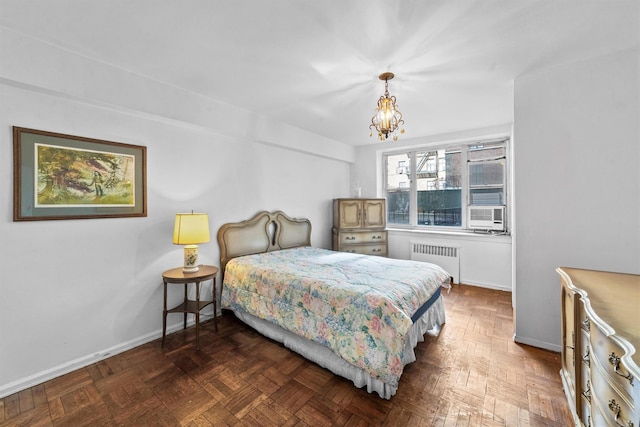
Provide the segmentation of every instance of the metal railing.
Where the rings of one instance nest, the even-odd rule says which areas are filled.
[[[461,208],[445,208],[443,209],[435,209],[418,212],[418,225],[452,226],[462,226]],[[409,224],[409,212],[406,210],[401,211],[397,210],[395,211],[388,211],[387,218],[387,222],[391,224]]]

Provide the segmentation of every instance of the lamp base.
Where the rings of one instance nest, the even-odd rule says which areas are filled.
[[[199,271],[199,265],[197,265],[198,259],[198,245],[186,245],[184,248],[184,260],[183,273],[194,273]]]

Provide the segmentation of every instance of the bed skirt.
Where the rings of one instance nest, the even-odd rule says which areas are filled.
[[[237,318],[267,337],[281,343],[286,347],[335,374],[350,380],[359,388],[366,386],[367,392],[371,393],[375,392],[384,399],[389,399],[396,394],[397,386],[388,384],[374,378],[364,371],[348,363],[327,347],[300,337],[278,326],[241,311],[233,311]],[[441,295],[426,312],[411,327],[403,353],[403,366],[416,361],[414,349],[418,342],[422,342],[426,333],[435,336],[439,334],[440,328],[445,322],[446,318],[443,298]]]

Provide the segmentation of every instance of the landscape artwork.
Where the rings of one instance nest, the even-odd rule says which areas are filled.
[[[88,150],[41,144],[35,144],[35,174],[36,193],[35,207],[65,207],[83,205],[114,206],[133,206],[135,202],[134,195],[135,171],[134,164],[135,156],[107,152]]]
[[[14,221],[60,220],[75,219],[137,217],[147,217],[146,176],[146,158],[147,148],[143,146],[13,126],[14,168]]]

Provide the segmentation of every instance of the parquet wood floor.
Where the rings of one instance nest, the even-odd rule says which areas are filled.
[[[163,350],[157,340],[0,400],[0,426],[226,426],[484,426],[571,426],[572,421],[559,377],[560,359],[559,354],[513,343],[513,316],[510,293],[456,284],[450,294],[445,295],[447,322],[438,337],[429,337],[416,348],[417,361],[406,367],[397,394],[390,400],[384,400],[354,387],[352,383],[334,375],[281,346],[263,337],[228,314],[220,319],[217,334],[209,321],[201,330],[201,351],[195,352],[195,336],[193,328],[171,334]]]

